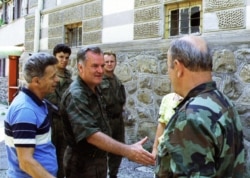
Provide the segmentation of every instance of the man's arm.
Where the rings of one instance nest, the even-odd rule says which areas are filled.
[[[127,145],[117,141],[113,139],[105,134],[101,132],[96,132],[87,138],[88,143],[92,144],[101,149],[111,153],[123,156],[128,158],[128,159],[141,164],[148,165],[154,165],[155,163],[154,156],[144,149],[143,149],[142,145],[147,141],[147,137],[136,143],[131,145]]]
[[[164,136],[159,150],[160,153],[165,153],[164,157],[170,157],[171,161],[171,167],[169,167],[173,173],[173,176],[176,177],[182,176],[183,177],[190,177],[191,174],[194,177],[202,176],[204,177],[214,177],[216,172],[216,166],[214,150],[217,150],[213,147],[217,145],[215,141],[217,140],[212,133],[208,120],[200,117],[196,117],[194,118],[188,118],[182,120],[175,123],[174,128],[170,127],[164,132]],[[221,133],[219,125],[214,133]],[[161,162],[163,168],[164,162]],[[170,165],[170,162],[167,163]]]
[[[21,169],[32,177],[37,178],[56,178],[52,175],[47,171],[33,158],[34,148],[24,147],[16,147],[18,159],[19,161],[19,165]]]

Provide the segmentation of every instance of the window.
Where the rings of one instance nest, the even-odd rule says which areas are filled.
[[[9,3],[5,2],[3,4],[3,13],[1,19],[2,17],[3,24],[7,24],[9,22],[8,11],[8,4]]]
[[[203,1],[194,1],[190,2],[184,2],[172,4],[167,4],[165,10],[166,10],[165,23],[165,37],[182,35],[196,33],[201,33],[201,14],[201,2]]]
[[[0,58],[0,77],[5,77],[5,67],[6,63],[5,65],[6,60],[5,62],[6,59],[4,58]]]
[[[21,17],[22,0],[14,0],[13,11],[13,20],[17,19]]]
[[[2,0],[3,6],[1,20],[1,25],[10,23],[12,21],[20,18],[22,14],[22,4],[23,0]]]
[[[65,43],[71,47],[75,47],[83,45],[82,44],[82,23],[80,23],[82,22],[68,25],[65,26],[66,29],[65,42]]]

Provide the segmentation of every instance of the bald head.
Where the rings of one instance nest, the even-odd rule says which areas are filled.
[[[189,35],[190,36],[185,36],[179,39],[182,40],[183,40],[189,43],[199,50],[203,52],[207,52],[208,48],[206,42],[203,38],[199,36],[195,36]]]
[[[202,37],[189,35],[175,40],[171,42],[170,47],[168,52],[172,59],[172,65],[174,60],[178,60],[179,62],[183,63],[183,65],[191,71],[212,71],[212,57],[210,53],[210,50],[206,42]]]

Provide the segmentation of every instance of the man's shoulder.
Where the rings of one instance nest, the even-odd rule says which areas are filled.
[[[65,75],[66,78],[71,78],[72,76],[72,74],[70,70],[69,69],[65,69],[65,73],[64,71]]]
[[[114,74],[114,77],[118,84],[122,85],[122,81],[121,80],[118,76]]]
[[[89,98],[90,92],[88,87],[80,83],[79,82],[78,80],[74,80],[66,91],[64,92],[63,96],[64,100],[67,96],[70,96],[71,99],[76,100],[81,100],[81,102],[85,102],[89,100]]]
[[[69,92],[73,94],[76,94],[85,93],[89,90],[88,89],[87,85],[85,85],[77,79],[75,80],[71,83],[71,84],[68,89],[68,93]]]
[[[31,123],[34,121],[34,117],[35,119],[39,117],[40,119],[41,114],[43,114],[46,112],[42,112],[41,108],[40,108],[34,103],[30,102],[26,102],[27,100],[22,101],[24,102],[14,102],[9,106],[7,114],[5,120],[10,123],[16,123],[21,122],[26,123],[24,122]]]
[[[230,110],[235,110],[233,103],[217,90],[215,92],[215,90],[208,93],[202,93],[194,97],[192,97],[188,100],[185,103],[179,110],[179,112],[184,111],[186,117],[190,119],[197,119],[202,118],[201,121],[203,122],[207,121],[211,119],[215,121],[219,119]],[[237,113],[237,111],[236,111],[231,113]]]
[[[194,105],[199,106],[203,106],[205,108],[210,108],[214,109],[216,108],[220,108],[222,109],[224,107],[233,106],[233,103],[223,94],[220,91],[216,90],[211,90],[213,91],[201,93],[196,96],[192,97],[188,100],[188,105],[186,106]]]
[[[111,87],[110,86],[110,80],[109,82],[108,78],[103,78],[100,84],[99,85],[100,89],[103,89]]]
[[[37,106],[35,102],[31,99],[31,97],[27,95],[22,92],[19,92],[19,93],[14,99],[11,104],[9,108],[33,108]]]
[[[103,79],[102,82],[110,82],[110,80],[115,80],[117,83],[122,84],[122,82],[116,74],[113,74],[113,77],[110,77],[106,75],[103,75]]]

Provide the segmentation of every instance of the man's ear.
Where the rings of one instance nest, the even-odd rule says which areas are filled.
[[[79,72],[81,73],[83,70],[83,64],[82,63],[78,63],[77,66]]]
[[[39,85],[40,84],[40,80],[39,77],[33,77],[32,79],[32,83]]]
[[[183,68],[184,70],[183,66],[184,67],[182,63],[181,64],[178,60],[174,60],[174,69],[175,69],[177,73],[177,77],[180,78],[183,74]]]

